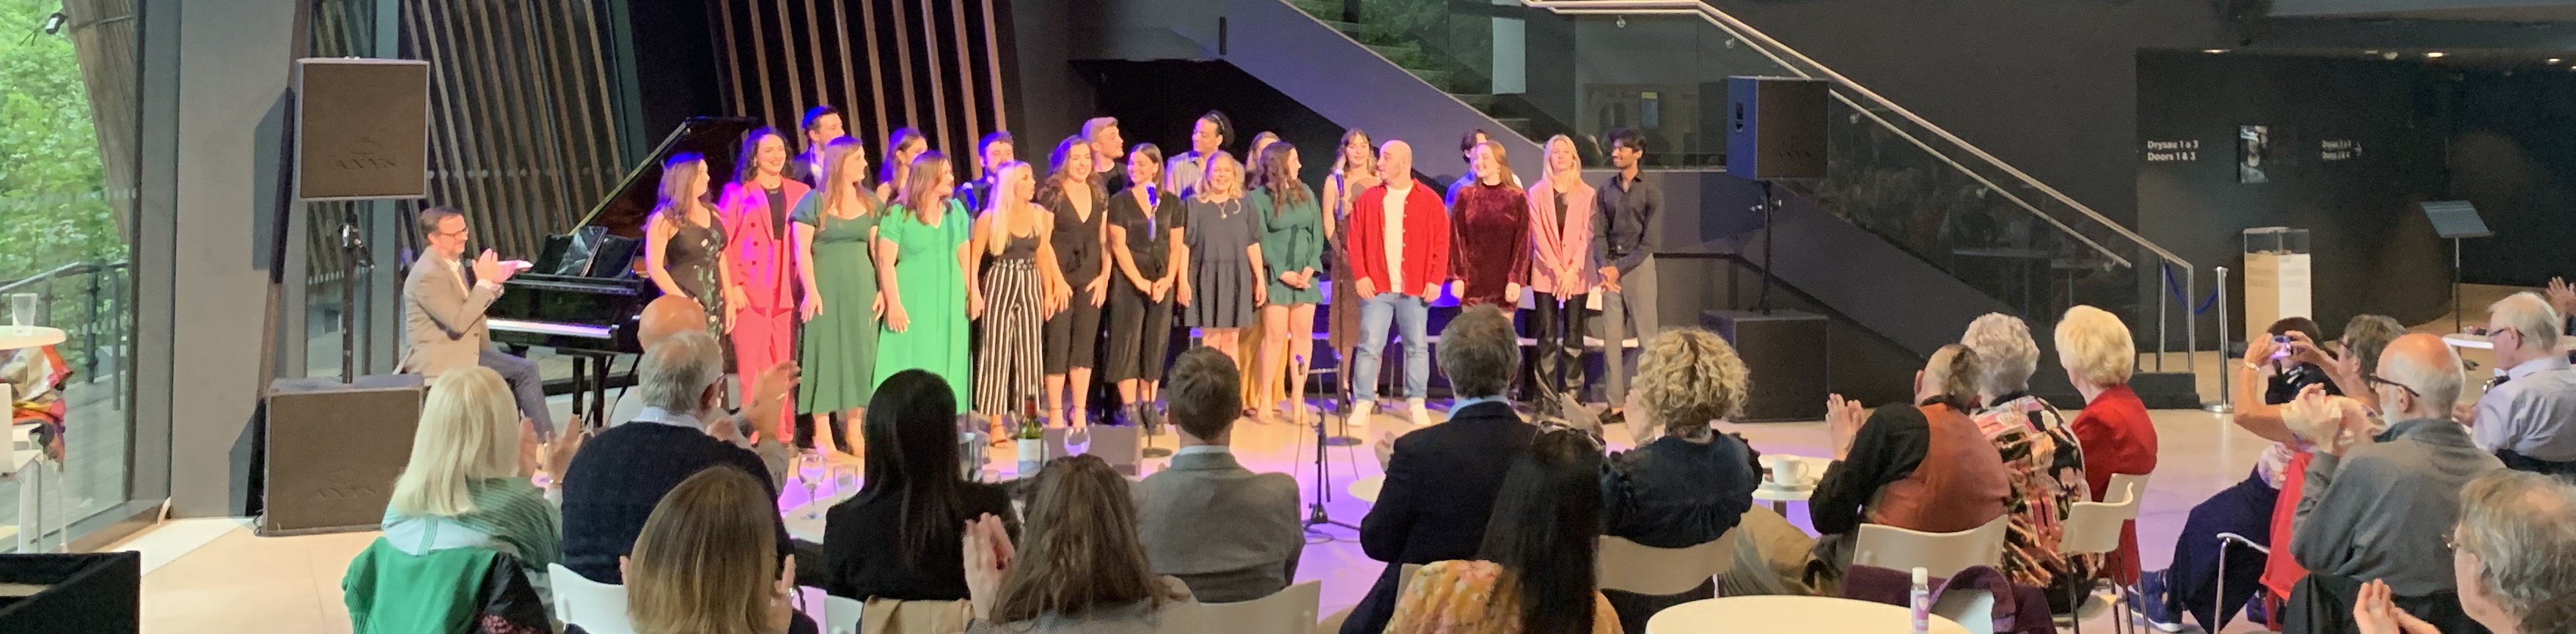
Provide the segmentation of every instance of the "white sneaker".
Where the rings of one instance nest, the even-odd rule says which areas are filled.
[[[1347,419],[1366,423],[1374,413],[1376,403],[1374,399],[1356,399],[1351,405]]]
[[[1431,424],[1429,412],[1423,398],[1412,398],[1407,401],[1408,408],[1410,409],[1411,421],[1416,428],[1427,426]]]

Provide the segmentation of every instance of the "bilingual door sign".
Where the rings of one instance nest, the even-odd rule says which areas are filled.
[[[2198,160],[2198,151],[2200,147],[2200,141],[2195,139],[2179,139],[2175,140],[2149,140],[2145,142],[2145,161],[2152,163],[2175,162],[2194,162]]]

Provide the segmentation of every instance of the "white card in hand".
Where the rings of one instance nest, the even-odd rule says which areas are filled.
[[[1596,287],[1587,293],[1585,300],[1585,308],[1589,310],[1598,311],[1602,309],[1603,293],[1600,288]]]

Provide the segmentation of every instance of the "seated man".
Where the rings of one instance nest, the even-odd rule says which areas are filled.
[[[637,337],[640,348],[649,351],[677,333],[689,331],[704,331],[705,313],[695,301],[685,296],[666,294],[650,302],[638,316]],[[629,388],[620,390],[619,396],[609,410],[605,424],[614,424],[631,420],[640,414],[645,406],[641,390]]]
[[[1859,526],[1865,522],[1925,532],[1944,533],[1974,529],[2002,516],[2010,487],[2007,471],[1998,453],[1970,419],[1980,370],[1976,354],[1955,343],[1936,350],[1916,379],[1914,406],[1879,407],[1862,423],[1859,405],[1833,396],[1826,416],[1836,442],[1835,459],[1818,483],[1810,503],[1812,527],[1822,536],[1814,551],[1824,579],[1837,579],[1852,557]]]
[[[2337,431],[2310,435],[2316,450],[2307,470],[2289,549],[2309,574],[2295,586],[2287,603],[2285,633],[2347,632],[2352,603],[2363,580],[2385,580],[2399,607],[2450,632],[2476,631],[2461,609],[2446,532],[2459,520],[2461,486],[2480,473],[2503,467],[2496,457],[2478,449],[2452,415],[2463,385],[2460,359],[2440,338],[2428,333],[2400,336],[2385,349],[2369,382],[2391,424],[2383,434],[2368,434],[2370,422],[2356,402],[2320,395],[2303,397],[2290,412],[2291,419],[2331,417]]]
[[[1184,352],[1171,367],[1166,381],[1170,423],[1180,432],[1180,446],[1164,469],[1144,479],[1137,488],[1140,535],[1155,574],[1178,577],[1201,602],[1226,603],[1261,599],[1290,585],[1305,541],[1298,511],[1300,497],[1294,477],[1281,473],[1255,473],[1241,466],[1230,450],[1231,429],[1241,409],[1240,376],[1232,360],[1214,349],[1201,347]]]
[[[642,414],[589,440],[562,475],[563,565],[588,579],[603,583],[623,583],[618,559],[628,554],[653,508],[670,489],[705,468],[739,468],[757,477],[774,500],[778,476],[760,454],[741,445],[747,420],[772,420],[759,414],[776,414],[793,384],[792,363],[764,373],[752,398],[751,417],[725,416],[719,407],[723,394],[720,347],[715,339],[699,331],[682,332],[646,351],[637,368],[638,384],[647,404]],[[776,541],[781,558],[794,547],[781,521]]]
[[[403,284],[404,306],[408,344],[399,368],[433,380],[447,370],[475,365],[493,368],[511,386],[521,414],[530,420],[541,440],[551,441],[555,432],[540,378],[533,362],[492,349],[484,312],[502,292],[501,284],[517,271],[499,260],[488,248],[471,263],[471,281],[462,258],[469,233],[463,214],[449,207],[431,207],[416,217],[425,244]]]
[[[1375,634],[1385,630],[1401,588],[1395,587],[1402,565],[1476,558],[1504,472],[1527,448],[1538,429],[1522,420],[1502,395],[1518,366],[1519,350],[1510,318],[1491,306],[1464,309],[1443,331],[1437,357],[1457,396],[1448,420],[1396,439],[1380,497],[1363,520],[1360,535],[1364,551],[1372,559],[1388,563],[1375,584],[1343,623],[1342,634]]]
[[[2487,329],[2495,348],[2496,367],[2506,370],[2501,383],[2488,390],[2475,407],[2473,439],[2479,448],[2496,455],[2508,468],[2558,475],[2576,474],[2576,411],[2576,372],[2570,372],[2570,363],[2558,350],[2560,317],[2539,295],[2524,291],[2491,304]]]

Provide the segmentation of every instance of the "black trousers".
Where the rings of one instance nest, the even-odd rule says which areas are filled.
[[[1584,295],[1575,295],[1562,298],[1546,293],[1536,293],[1534,298],[1536,306],[1530,325],[1530,337],[1535,340],[1536,371],[1532,384],[1536,389],[1536,404],[1541,412],[1554,412],[1558,410],[1556,394],[1578,392],[1584,386],[1586,369],[1582,359],[1588,312],[1583,305]]]
[[[1165,362],[1172,337],[1172,326],[1175,313],[1173,298],[1168,293],[1161,302],[1148,301],[1148,297],[1125,280],[1123,275],[1112,275],[1107,315],[1109,323],[1108,349],[1102,364],[1102,381],[1109,382],[1137,379],[1158,384],[1164,375]]]
[[[1045,320],[1044,330],[1043,373],[1047,375],[1063,375],[1073,368],[1089,369],[1095,367],[1096,350],[1102,335],[1101,322],[1106,302],[1101,306],[1091,305],[1088,294],[1081,291],[1085,282],[1073,283],[1074,295],[1068,308]],[[1087,386],[1073,386],[1077,393],[1083,392]]]

